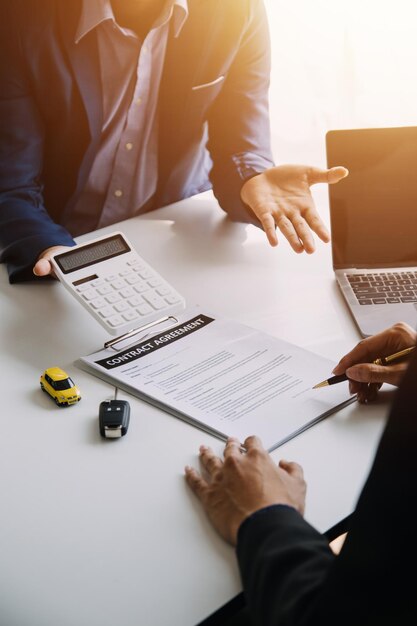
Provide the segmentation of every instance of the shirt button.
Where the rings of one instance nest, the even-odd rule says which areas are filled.
[[[135,102],[138,106],[139,105],[142,103],[142,100],[139,96],[138,98],[136,98]]]
[[[125,145],[126,150],[130,151],[131,150],[133,149],[133,143],[129,142]]]
[[[123,191],[119,189],[118,189],[114,191],[114,196],[118,198],[122,197],[123,195]]]

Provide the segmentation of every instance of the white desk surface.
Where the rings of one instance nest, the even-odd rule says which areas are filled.
[[[113,394],[113,388],[74,367],[75,359],[100,347],[108,337],[90,315],[56,282],[9,286],[4,265],[0,269],[1,328],[0,503],[0,624],[10,626],[121,626],[153,625],[193,626],[242,591],[233,549],[216,535],[182,477],[185,464],[196,464],[199,444],[208,444],[221,453],[222,442],[135,398],[121,392],[131,403],[132,414],[129,432],[123,440],[107,442],[100,438],[98,428],[98,404]],[[228,222],[209,192],[99,232],[105,233],[121,228],[136,246],[138,251],[184,295],[189,305],[196,305],[249,324],[336,360],[358,341],[359,336],[336,286],[332,273],[330,246],[317,242],[318,251],[312,256],[294,254],[285,241],[276,250],[269,247],[262,232],[254,227]],[[308,485],[306,518],[323,532],[351,513],[370,465],[385,419],[392,391],[386,391],[374,406],[360,407],[355,403],[273,452],[274,458],[296,460],[303,465]],[[84,398],[76,407],[58,408],[39,388],[39,377],[43,369],[57,364],[67,370],[80,387]],[[326,215],[325,189],[316,193],[317,204]]]

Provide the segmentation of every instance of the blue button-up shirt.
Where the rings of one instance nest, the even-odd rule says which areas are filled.
[[[158,144],[157,101],[169,30],[172,25],[175,37],[179,35],[188,15],[187,0],[167,0],[162,12],[143,41],[132,30],[120,27],[117,23],[109,0],[83,0],[82,9],[75,40],[77,46],[87,46],[89,37],[96,37],[99,55],[99,67],[102,92],[103,120],[100,144],[85,186],[74,202],[73,208],[66,217],[65,227],[75,234],[86,231],[82,226],[88,216],[97,216],[97,228],[126,219],[150,208],[157,184]]]

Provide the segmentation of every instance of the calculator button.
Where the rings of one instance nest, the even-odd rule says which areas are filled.
[[[128,284],[132,285],[136,283],[141,280],[139,276],[135,275],[128,275],[125,280]]]
[[[132,273],[130,269],[126,269],[126,270],[121,271],[119,274],[120,277],[125,277]]]
[[[114,310],[113,307],[107,306],[99,310],[99,313],[101,317],[106,318],[111,316],[114,314]]]
[[[97,297],[89,302],[89,303],[94,309],[98,309],[101,308],[106,305],[106,304],[105,300],[101,297]]]
[[[97,295],[96,291],[92,289],[87,289],[82,295],[83,298],[88,301],[89,300],[91,300],[97,297]]]
[[[101,295],[106,295],[110,293],[112,293],[112,288],[109,286],[111,285],[105,285],[102,287],[97,288],[97,292]]]
[[[164,301],[161,297],[156,294],[152,292],[147,292],[143,294],[144,299],[155,309],[160,309],[164,307],[165,306],[165,302]]]
[[[88,282],[88,283],[83,284],[79,286],[76,288],[78,292],[83,292],[91,288],[91,283]]]
[[[146,267],[139,272],[139,276],[140,274],[141,278],[146,279],[151,278],[153,275],[152,271]]]
[[[121,312],[125,311],[129,309],[129,305],[125,302],[123,301],[115,305],[114,308],[117,312]]]
[[[125,287],[126,285],[125,281],[122,279],[118,279],[111,284],[114,289],[121,289]]]
[[[156,277],[149,280],[148,281],[148,285],[153,288],[159,286],[162,282],[162,280]]]
[[[136,319],[140,316],[139,315],[135,310],[130,310],[124,313],[123,314],[123,318],[127,321],[131,321]]]
[[[142,297],[138,295],[136,295],[128,299],[128,301],[129,305],[134,307],[144,303],[144,301]]]
[[[133,289],[130,287],[126,287],[120,291],[120,295],[124,297],[122,298],[127,298],[135,295]]]
[[[120,301],[121,300],[121,296],[117,293],[111,293],[105,297],[105,299],[108,303],[113,304]]]
[[[165,299],[168,304],[174,304],[179,302],[180,300],[180,299],[176,294],[172,294],[172,295],[166,297]]]
[[[117,280],[118,276],[114,274],[107,276],[105,280],[107,281],[105,282],[112,282],[116,280]]]
[[[153,310],[151,306],[149,304],[145,303],[144,303],[137,308],[138,313],[140,313],[140,315],[145,315],[152,312]]]
[[[91,284],[94,288],[101,286],[105,284],[105,281],[102,279],[95,279]]]
[[[143,292],[148,290],[149,288],[147,284],[143,281],[138,282],[140,283],[135,284],[134,288],[137,293],[143,293]]]
[[[163,296],[167,295],[171,293],[171,289],[167,286],[160,286],[156,291],[159,295]]]
[[[123,324],[124,322],[121,316],[119,315],[113,315],[113,316],[108,318],[107,321],[109,325],[113,327],[117,327]]]

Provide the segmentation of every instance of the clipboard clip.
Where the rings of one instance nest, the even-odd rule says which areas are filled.
[[[154,321],[132,330],[120,336],[110,340],[104,343],[104,349],[112,349],[116,351],[116,352],[120,349],[124,349],[128,348],[130,344],[127,345],[122,348],[115,347],[123,342],[144,332],[145,332],[142,338],[143,339],[147,338],[151,333],[151,329],[160,324],[164,324],[166,322],[172,322],[163,330],[168,330],[178,324],[179,320],[175,317],[171,315],[169,315]]]

